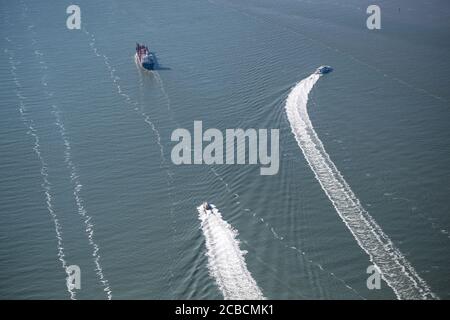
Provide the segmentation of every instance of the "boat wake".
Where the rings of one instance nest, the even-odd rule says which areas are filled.
[[[255,211],[242,205],[240,201],[240,195],[234,191],[230,185],[214,168],[210,167],[211,171],[219,181],[223,184],[224,188],[232,197],[236,205],[240,207],[245,212],[249,214],[271,234],[275,240],[278,240],[284,248],[294,251],[301,257],[302,261],[312,266],[329,277],[330,277],[339,283],[348,290],[353,292],[358,298],[365,300],[366,298],[361,295],[356,289],[351,286],[343,279],[339,277],[333,272],[327,269],[320,263],[312,259],[307,252],[298,246],[292,246],[284,236],[278,233],[272,225],[263,218]],[[320,282],[317,282],[318,290],[322,292],[324,288],[321,287]]]
[[[436,299],[437,297],[431,290],[389,238],[364,208],[330,158],[315,131],[309,117],[307,110],[308,95],[322,74],[313,74],[298,83],[291,91],[286,101],[285,109],[294,136],[316,178],[341,218],[356,240],[359,246],[369,255],[370,259],[380,272],[381,276],[393,290],[398,299]]]
[[[205,238],[208,260],[208,267],[211,275],[216,281],[225,299],[242,300],[260,300],[265,299],[260,289],[247,268],[245,260],[246,251],[239,249],[239,241],[237,238],[238,232],[234,229],[227,222],[223,220],[221,215],[216,206],[207,211],[202,205],[197,208],[201,222],[201,228]]]
[[[165,99],[166,100],[167,110],[169,114],[170,119],[173,121],[174,121],[174,117],[173,112],[171,108],[171,101],[169,96],[165,88],[164,83],[161,77],[157,71],[154,71],[154,75],[156,80]]]
[[[71,181],[73,185],[73,195],[77,208],[78,213],[81,217],[85,226],[85,231],[89,244],[92,248],[92,255],[95,266],[95,270],[100,282],[102,285],[108,299],[108,300],[112,300],[112,292],[108,281],[105,276],[101,265],[99,252],[100,248],[94,239],[94,225],[91,217],[85,207],[83,198],[81,194],[83,185],[81,183],[77,168],[72,159],[71,149],[71,145],[61,116],[61,112],[57,104],[52,104],[52,113],[55,118],[55,124],[58,128],[65,149],[64,152],[64,160],[69,171]],[[50,101],[53,97],[53,92],[49,91],[46,73],[48,69],[47,63],[43,58],[43,53],[36,49],[34,53],[39,63],[42,73],[41,84],[44,88],[44,93]],[[36,33],[32,24],[28,29],[34,37],[31,42],[34,47],[37,46]]]
[[[117,74],[116,69],[110,61],[109,57],[98,49],[96,39],[94,33],[85,28],[81,29],[89,39],[89,45],[95,56],[101,59],[106,67],[112,82],[116,89],[117,94],[121,96],[127,105],[131,108],[138,114],[145,124],[149,126],[155,137],[155,141],[159,148],[160,160],[160,168],[166,173],[167,193],[171,201],[171,206],[169,210],[172,220],[174,220],[173,197],[174,194],[173,173],[170,169],[170,161],[167,160],[165,153],[164,143],[160,132],[153,117],[149,113],[145,111],[143,103],[138,101],[128,94],[121,86],[121,79]],[[162,86],[162,82],[156,70],[144,70],[147,72],[155,76],[159,84]],[[171,290],[173,276],[172,269],[172,265],[168,269],[168,273],[170,277],[167,284]],[[133,58],[140,75],[143,68],[139,66],[136,54]],[[170,110],[170,101],[165,91],[163,91],[168,102],[168,110]],[[173,231],[172,236],[172,243],[174,242],[173,238],[175,233]],[[140,78],[141,84],[141,91],[142,89],[142,78]],[[171,228],[176,231],[174,226]]]
[[[92,217],[88,214],[86,207],[85,209],[84,201],[81,195],[82,188],[83,186],[80,181],[77,169],[72,159],[71,150],[71,145],[68,139],[65,127],[61,117],[59,108],[55,105],[52,106],[56,122],[55,123],[58,127],[65,147],[64,156],[66,165],[70,172],[70,177],[73,184],[73,194],[77,207],[78,213],[82,218],[85,225],[85,230],[89,244],[92,248],[92,254],[94,261],[96,273],[100,281],[107,296],[108,300],[112,300],[112,292],[108,281],[104,275],[103,269],[100,262],[99,247],[94,238],[94,225],[92,221]]]
[[[18,78],[16,70],[19,63],[15,60],[14,53],[6,48],[5,53],[9,55],[9,59],[11,74],[16,87],[16,95],[19,102],[18,107],[21,119],[28,133],[34,140],[33,150],[40,164],[40,172],[42,180],[41,186],[44,193],[46,206],[54,225],[56,236],[58,253],[57,254],[59,260],[68,278],[70,274],[67,268],[68,266],[65,257],[62,232],[62,226],[54,209],[53,204],[51,184],[49,178],[48,168],[41,151],[39,136],[33,120],[29,118],[27,109],[25,103],[25,98],[22,94],[21,90],[22,86]],[[67,290],[71,299],[76,301],[76,293],[70,283],[66,281]],[[12,41],[8,38],[6,38],[7,43]]]
[[[143,118],[144,122],[148,124],[156,137],[156,141],[159,147],[160,151],[161,163],[161,167],[166,167],[166,160],[164,154],[164,148],[161,140],[161,136],[159,131],[156,127],[153,121],[151,116],[145,112],[139,110],[138,106],[139,104],[138,102],[133,100],[122,88],[120,82],[120,77],[116,75],[116,69],[112,66],[107,55],[101,53],[96,46],[96,42],[94,34],[90,32],[85,28],[82,28],[83,31],[90,39],[89,45],[96,56],[102,58],[104,63],[108,70],[112,81],[116,88],[118,94],[123,97],[126,103],[130,105],[136,112],[140,113],[141,117]],[[136,57],[134,58],[137,65]]]

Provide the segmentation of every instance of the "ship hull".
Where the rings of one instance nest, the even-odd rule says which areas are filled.
[[[153,62],[149,63],[143,63],[141,59],[137,53],[135,55],[135,60],[139,67],[145,70],[150,71],[154,70],[154,64]]]

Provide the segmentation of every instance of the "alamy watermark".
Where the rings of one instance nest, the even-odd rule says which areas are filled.
[[[69,15],[66,21],[66,25],[69,30],[77,29],[81,29],[81,10],[79,6],[77,5],[71,5],[67,7],[66,12]]]
[[[377,289],[381,289],[381,273],[377,266],[373,265],[371,265],[366,269],[367,274],[371,274],[370,275],[367,279],[366,284],[368,289],[370,290]]]
[[[71,265],[66,267],[67,278],[66,279],[69,290],[77,289],[81,289],[81,271],[79,266],[77,265]]]
[[[269,141],[268,129],[225,129],[225,135],[218,129],[210,128],[203,132],[203,125],[202,121],[194,121],[193,138],[189,130],[182,128],[177,129],[172,132],[171,137],[171,142],[178,142],[173,148],[171,154],[171,159],[174,164],[178,165],[205,164],[209,165],[214,164],[239,164],[260,165],[260,175],[274,175],[278,173],[279,169],[279,129],[270,129],[270,141]],[[204,146],[204,142],[208,143]]]
[[[366,13],[371,15],[367,18],[366,23],[366,25],[369,30],[377,30],[381,29],[381,10],[379,6],[377,5],[371,5],[367,7]]]

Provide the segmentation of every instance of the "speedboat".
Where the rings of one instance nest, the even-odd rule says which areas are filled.
[[[212,211],[213,207],[214,206],[208,203],[209,202],[204,202],[203,205],[204,210],[207,211]]]
[[[139,65],[143,68],[147,70],[153,70],[155,65],[155,59],[153,55],[149,50],[147,46],[136,43],[136,59]]]
[[[315,74],[325,74],[329,73],[334,70],[333,69],[331,66],[323,65],[325,66],[320,66],[315,72]]]
[[[206,202],[203,202],[202,206],[205,211],[206,214],[214,214],[218,211],[216,211],[216,206],[212,204],[205,201]]]

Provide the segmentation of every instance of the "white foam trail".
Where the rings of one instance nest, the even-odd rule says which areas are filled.
[[[247,268],[245,258],[246,251],[239,249],[239,241],[237,238],[238,232],[222,219],[221,213],[214,206],[212,210],[206,211],[202,205],[197,208],[201,222],[201,228],[204,234],[207,251],[209,271],[216,281],[225,299],[246,300],[258,300],[265,299],[260,289]]]
[[[238,201],[235,201],[236,204],[242,208],[246,212],[251,213],[252,217],[266,228],[273,236],[273,238],[281,242],[283,246],[287,249],[296,251],[303,259],[304,262],[306,262],[315,267],[329,276],[339,282],[346,288],[350,290],[362,299],[366,300],[357,290],[352,287],[344,280],[336,275],[332,272],[326,269],[321,265],[310,258],[306,252],[300,248],[290,245],[288,241],[285,238],[285,237],[276,232],[274,227],[273,227],[268,223],[263,220],[256,212],[251,210],[252,209],[242,207]],[[210,169],[214,174],[219,181],[224,185],[226,191],[230,194],[236,199],[240,198],[239,194],[233,192],[230,186],[224,179],[214,168],[210,167]],[[317,284],[319,290],[321,290],[320,284]]]
[[[102,58],[105,65],[109,71],[110,77],[116,88],[117,93],[124,98],[125,102],[131,106],[132,106],[135,111],[139,112],[145,123],[147,123],[151,128],[156,137],[156,141],[160,149],[161,167],[166,166],[166,160],[164,154],[164,149],[159,131],[154,124],[150,115],[145,112],[139,110],[138,106],[138,102],[134,101],[128,94],[124,92],[120,84],[120,77],[116,75],[116,71],[110,62],[108,56],[100,53],[96,46],[95,36],[85,28],[82,28],[83,31],[90,39],[89,45],[96,56]]]
[[[276,240],[283,242],[283,246],[288,249],[293,250],[302,255],[305,261],[318,268],[329,276],[333,278],[344,285],[344,287],[354,292],[359,298],[366,299],[359,294],[356,290],[349,285],[342,279],[337,276],[333,273],[319,266],[320,265],[309,258],[305,252],[298,248],[290,246],[284,242],[284,237],[278,235],[274,228],[267,223],[262,222],[266,227],[266,228],[270,228],[270,231]],[[180,125],[174,116],[171,106],[171,101],[169,96],[165,88],[164,83],[161,77],[157,71],[151,71],[160,87],[160,89],[166,101],[168,113],[171,120],[180,128]],[[222,183],[225,187],[226,191],[235,196],[235,198],[239,198],[239,194],[233,193],[229,186],[222,177],[213,167],[209,166],[208,168]],[[138,71],[140,71],[140,75],[142,75],[141,71],[137,61],[136,56],[134,56],[135,63]],[[239,201],[235,201],[236,204],[242,207]],[[253,212],[253,217],[256,218],[256,214],[257,213]],[[140,81],[142,87],[142,78],[141,76]],[[250,209],[244,209],[244,211],[250,211]],[[257,221],[261,222],[258,217]],[[171,212],[172,214],[173,209],[172,207]],[[175,232],[176,230],[175,226],[174,228]]]
[[[96,269],[96,273],[100,281],[107,296],[108,300],[112,300],[112,292],[109,283],[104,274],[100,261],[99,247],[94,238],[94,225],[92,221],[92,218],[88,213],[84,205],[84,201],[81,195],[83,185],[81,184],[77,169],[72,159],[70,142],[67,136],[66,130],[62,121],[59,108],[55,105],[52,105],[53,113],[56,120],[55,124],[58,126],[65,148],[64,155],[65,153],[65,163],[70,172],[71,180],[73,184],[73,194],[77,207],[78,214],[82,217],[85,225],[85,230],[89,243],[93,250],[92,255]]]
[[[28,117],[28,113],[25,104],[25,98],[21,92],[22,85],[19,80],[16,72],[18,63],[15,61],[13,53],[7,49],[5,49],[5,53],[9,54],[10,69],[16,88],[15,92],[19,102],[18,106],[21,119],[24,125],[27,129],[27,133],[33,138],[34,142],[33,149],[37,157],[40,164],[40,173],[43,181],[41,186],[44,191],[46,206],[54,225],[57,240],[58,258],[62,267],[67,275],[66,279],[66,287],[71,299],[76,301],[76,294],[72,285],[67,280],[70,275],[67,268],[68,267],[65,258],[62,233],[62,227],[59,222],[58,217],[53,207],[53,204],[51,190],[51,184],[49,181],[49,177],[47,165],[41,153],[39,136],[37,130],[34,125],[34,121]],[[9,42],[12,42],[8,39],[5,39]]]
[[[132,103],[136,108],[137,104],[135,101],[133,104],[131,97],[122,90],[120,83],[120,77],[116,75],[116,71],[109,61],[109,57],[104,54],[100,53],[96,46],[96,40],[94,34],[90,33],[86,28],[81,29],[90,39],[89,45],[96,56],[102,58],[104,63],[108,70],[110,75],[110,77],[116,87],[117,93],[123,97],[127,103]]]
[[[76,165],[75,164],[72,159],[71,146],[61,115],[61,111],[57,105],[53,104],[52,107],[52,113],[55,118],[55,123],[58,128],[65,148],[64,153],[64,159],[67,167],[70,173],[71,182],[73,183],[73,194],[77,207],[77,212],[82,218],[85,225],[85,230],[89,243],[92,248],[92,254],[95,266],[96,273],[103,287],[103,289],[106,293],[108,300],[112,300],[112,293],[108,281],[104,275],[103,269],[100,262],[99,247],[94,238],[94,225],[92,221],[92,218],[88,213],[84,205],[84,201],[81,194],[83,185],[81,183]],[[46,63],[43,59],[43,54],[39,50],[35,50],[35,55],[38,59],[44,73],[48,68]],[[46,89],[48,85],[45,73],[41,79],[41,84],[45,87],[44,91],[50,100],[54,94]],[[34,45],[37,41],[33,39]]]
[[[167,177],[167,183],[168,193],[171,198],[173,196],[173,192],[172,188],[173,184],[173,174],[170,169],[169,165],[170,165],[165,156],[164,146],[161,135],[150,114],[146,113],[143,107],[139,108],[140,103],[134,99],[122,89],[120,82],[120,77],[116,75],[116,70],[110,62],[110,59],[97,48],[96,41],[94,34],[89,31],[85,28],[82,28],[83,32],[90,38],[89,45],[91,49],[97,57],[101,58],[109,73],[109,75],[116,89],[117,94],[121,96],[132,109],[139,114],[142,119],[151,129],[155,136],[157,144],[159,148],[160,158],[160,168],[165,170]],[[162,86],[162,81],[155,71],[151,73],[157,78],[158,83]],[[164,90],[163,92],[168,102],[168,110],[170,110],[170,101]],[[138,66],[136,54],[134,55],[134,59],[139,72],[141,72],[140,67]],[[173,220],[174,219],[173,208],[170,208],[170,214]],[[169,286],[171,289],[172,283],[172,279],[169,279]],[[172,275],[171,265],[168,271]],[[142,85],[142,79],[140,79],[141,83]]]
[[[109,286],[109,281],[105,278],[102,267],[100,263],[99,247],[94,240],[94,224],[91,222],[92,218],[88,213],[84,206],[84,202],[81,193],[82,187],[76,167],[72,159],[71,150],[71,146],[62,120],[60,115],[60,111],[58,105],[52,105],[52,112],[55,117],[55,123],[59,129],[62,140],[65,147],[64,155],[66,165],[70,172],[71,180],[73,184],[73,194],[77,207],[78,214],[82,217],[85,225],[85,230],[89,243],[93,249],[92,254],[95,266],[96,272],[107,296],[108,300],[112,300],[112,292]],[[44,88],[44,92],[49,99],[53,98],[53,93],[48,90],[48,84],[45,72],[48,68],[47,64],[43,59],[43,53],[37,49],[33,51],[39,62],[43,75],[41,78],[41,84]],[[34,25],[29,25],[28,29],[32,35],[36,36],[36,32],[34,29]],[[37,41],[34,37],[31,42],[34,48],[37,43]],[[26,18],[27,14],[24,14],[24,18]]]
[[[318,181],[335,208],[337,212],[352,234],[361,248],[369,255],[370,259],[380,272],[382,277],[393,290],[398,299],[436,299],[437,297],[420,277],[406,259],[363,207],[339,171],[331,160],[313,127],[307,111],[308,96],[314,85],[319,79],[321,75],[313,74],[298,83],[292,90],[287,98],[285,108],[292,131],[309,165]]]

